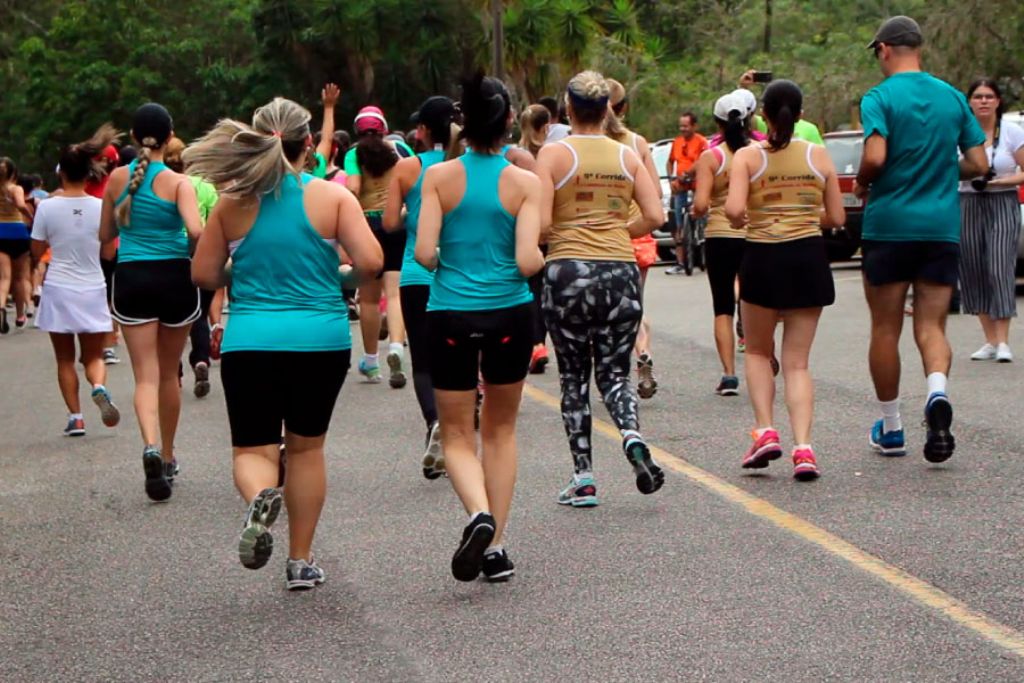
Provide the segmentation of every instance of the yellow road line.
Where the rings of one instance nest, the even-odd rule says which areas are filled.
[[[677,472],[728,501],[742,507],[751,514],[773,524],[878,578],[909,597],[916,602],[940,613],[959,625],[974,632],[989,641],[1019,656],[1024,657],[1024,633],[997,621],[974,609],[935,586],[865,551],[800,517],[784,510],[656,446],[650,446],[652,454],[660,464]],[[532,385],[525,385],[524,393],[533,400],[555,410],[560,410],[560,399]],[[592,425],[595,431],[617,442],[621,440],[619,432],[612,424],[595,418]]]

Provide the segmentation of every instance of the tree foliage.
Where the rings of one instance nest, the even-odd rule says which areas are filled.
[[[150,99],[167,103],[183,138],[195,137],[222,116],[248,118],[254,107],[275,95],[292,97],[319,113],[318,92],[325,80],[337,81],[344,91],[338,125],[344,126],[361,104],[382,105],[395,128],[404,128],[407,115],[429,94],[454,94],[460,77],[491,60],[490,0],[204,0],[0,0],[0,93],[0,154],[12,156],[26,168],[51,169],[59,145],[85,137],[104,120],[126,129],[133,109]],[[926,68],[960,87],[981,73],[1003,79],[1012,101],[1022,97],[1024,54],[1015,43],[1024,32],[1024,4],[1016,0],[504,0],[506,77],[520,104],[558,91],[577,69],[594,67],[626,83],[631,95],[630,124],[651,138],[671,135],[678,112],[694,109],[707,125],[711,103],[747,68],[768,69],[803,86],[806,116],[829,129],[854,121],[859,97],[881,78],[870,51],[864,49],[883,17],[904,12],[919,19],[926,33]]]

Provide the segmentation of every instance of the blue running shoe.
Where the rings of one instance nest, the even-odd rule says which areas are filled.
[[[102,422],[106,427],[114,427],[120,422],[120,414],[118,409],[112,401],[111,397],[107,389],[103,386],[98,386],[91,392],[91,398],[100,410]]]
[[[364,382],[376,384],[382,381],[381,369],[380,369],[379,365],[370,366],[364,358],[359,361],[358,368],[358,372],[365,378]]]
[[[902,429],[887,432],[883,432],[884,426],[884,420],[878,419],[874,424],[869,436],[869,443],[874,450],[882,455],[890,457],[900,457],[906,455],[904,433]]]
[[[955,439],[950,430],[953,416],[953,409],[947,395],[941,392],[937,392],[930,395],[925,407],[926,441],[924,447],[924,456],[929,462],[936,463],[944,462],[952,456],[955,449]]]

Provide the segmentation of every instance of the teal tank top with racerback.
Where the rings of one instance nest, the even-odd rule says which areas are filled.
[[[168,168],[163,162],[155,161],[149,164],[142,182],[131,200],[128,224],[119,228],[120,240],[118,251],[118,261],[123,262],[183,259],[189,259],[189,244],[176,203],[161,198],[153,192],[153,182],[157,175]],[[138,163],[137,159],[128,166],[128,178],[132,178]],[[127,185],[115,204],[120,205],[128,196]]]
[[[416,237],[419,217],[422,200],[422,185],[425,172],[429,167],[444,161],[445,154],[444,150],[434,150],[418,154],[421,165],[421,171],[416,183],[410,190],[405,198],[406,210],[405,226],[407,234],[401,272],[400,286],[425,285],[430,286],[434,280],[434,274],[418,263],[414,258]]]

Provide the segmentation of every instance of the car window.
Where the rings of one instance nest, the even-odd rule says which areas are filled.
[[[852,175],[857,173],[860,165],[863,149],[863,139],[859,136],[825,137],[825,146],[837,170],[840,175]]]
[[[652,147],[651,153],[654,164],[659,174],[664,174],[671,147],[671,144],[660,144]]]

